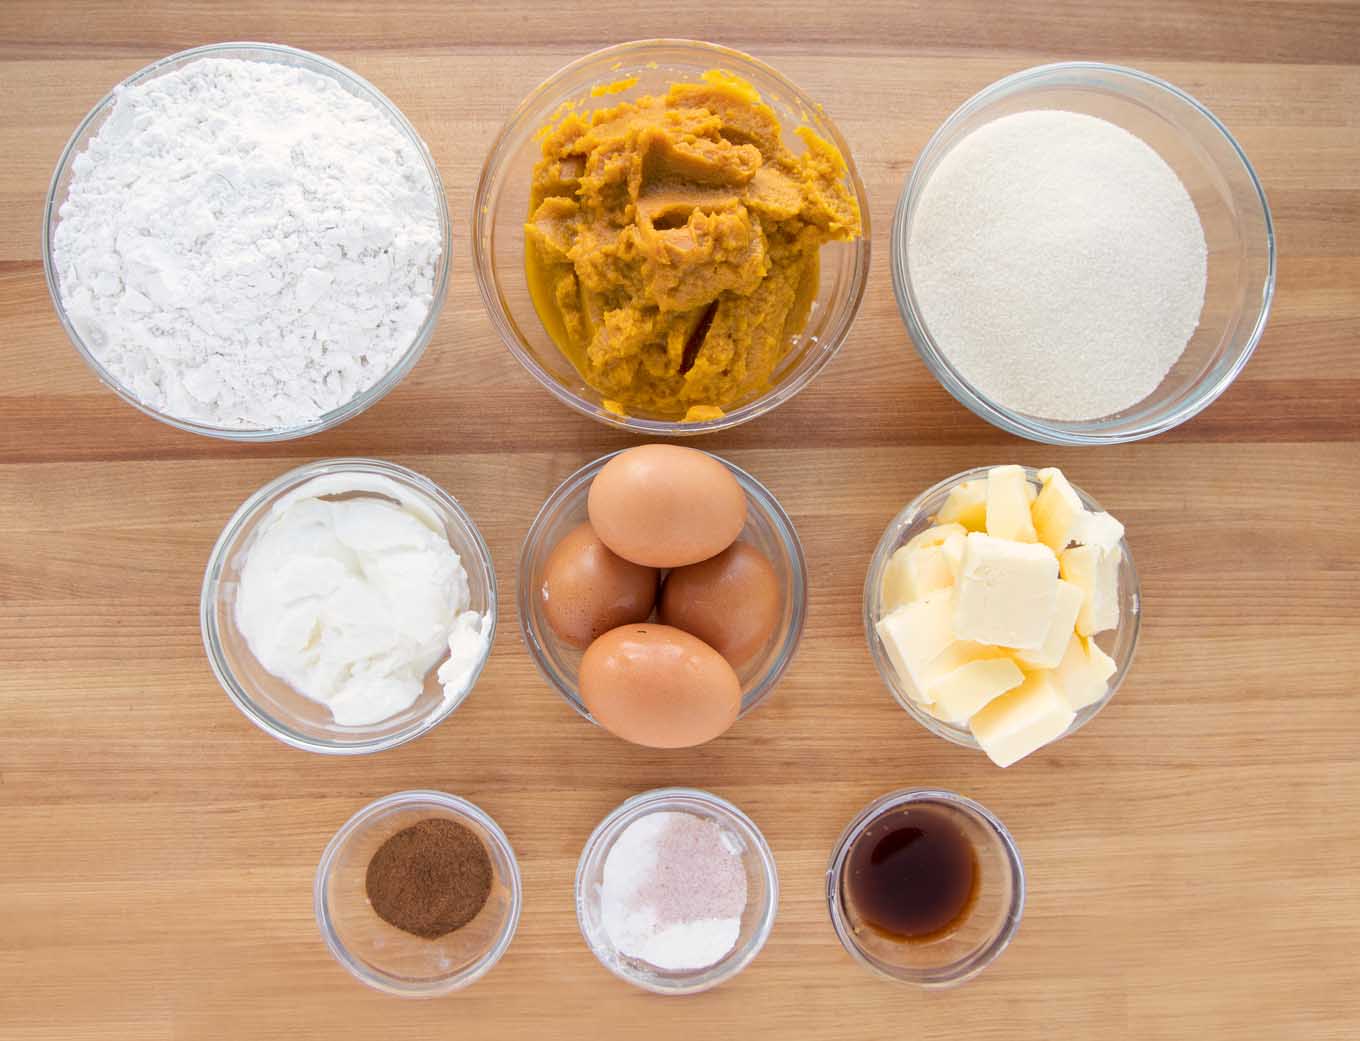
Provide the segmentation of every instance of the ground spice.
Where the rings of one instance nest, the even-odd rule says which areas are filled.
[[[381,845],[370,860],[364,885],[372,908],[383,920],[404,931],[426,939],[436,939],[462,927],[475,918],[489,899],[494,872],[488,852],[476,834],[462,823],[442,818],[429,818],[396,832]]]

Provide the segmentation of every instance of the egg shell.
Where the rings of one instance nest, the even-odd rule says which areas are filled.
[[[738,541],[713,558],[670,572],[662,589],[658,620],[695,635],[718,651],[735,668],[752,659],[767,643],[782,616],[782,592],[777,574],[765,554],[747,541]]]
[[[657,748],[678,748],[696,746],[720,736],[737,719],[741,699],[740,681],[730,665],[717,651],[693,635],[666,625],[638,624],[619,627],[595,640],[584,654],[579,671],[579,688],[583,702],[600,725],[621,738],[640,745]]]
[[[747,504],[743,489],[724,463],[705,453],[676,445],[652,444],[625,450],[610,460],[594,478],[588,496],[588,516],[599,538],[618,555],[637,564],[659,568],[683,567],[716,556],[735,541],[746,522]]]
[[[600,540],[587,521],[573,529],[554,546],[544,566],[543,579],[539,592],[544,618],[555,633],[569,644],[584,649],[597,637],[619,626],[649,619],[655,604],[659,579],[658,570],[631,563],[615,554]]]

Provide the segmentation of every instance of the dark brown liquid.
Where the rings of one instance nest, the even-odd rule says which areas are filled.
[[[891,810],[872,822],[851,847],[843,877],[843,896],[858,918],[878,932],[894,940],[914,942],[928,941],[953,930],[970,912],[976,895],[977,860],[973,845],[949,809],[928,804],[917,804]]]

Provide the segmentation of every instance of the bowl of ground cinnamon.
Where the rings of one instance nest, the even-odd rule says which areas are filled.
[[[340,828],[322,855],[315,879],[314,906],[319,928],[330,952],[356,979],[384,992],[407,997],[434,997],[466,986],[486,973],[507,949],[518,924],[521,902],[519,871],[512,847],[495,821],[474,804],[448,793],[420,790],[395,793],[366,806]]]

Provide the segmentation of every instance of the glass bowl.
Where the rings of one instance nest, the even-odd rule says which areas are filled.
[[[329,841],[319,863],[314,882],[314,913],[323,938],[332,956],[358,980],[378,990],[401,997],[434,997],[465,987],[484,975],[503,956],[516,931],[522,903],[520,876],[515,854],[505,835],[493,819],[475,805],[456,796],[437,791],[415,790],[396,793],[375,801],[350,818]],[[379,847],[394,833],[429,818],[450,819],[470,829],[481,840],[490,857],[494,874],[491,893],[482,910],[466,925],[435,940],[406,933],[383,920],[372,909],[364,889],[368,863]]]
[[[879,797],[852,820],[834,846],[826,877],[826,896],[833,927],[843,946],[861,965],[893,981],[934,989],[956,986],[976,976],[999,956],[1012,939],[1022,917],[1026,888],[1023,863],[1011,835],[998,819],[977,802],[949,791],[924,788],[907,788]],[[977,876],[973,906],[958,928],[942,936],[919,943],[895,941],[882,935],[861,920],[845,894],[844,877],[851,850],[861,835],[881,818],[918,805],[929,805],[947,813],[968,838],[976,854]]]
[[[432,336],[445,300],[452,257],[451,227],[443,185],[435,163],[424,141],[398,108],[371,84],[341,65],[315,54],[283,45],[249,42],[232,42],[196,47],[164,57],[131,75],[108,93],[83,119],[61,153],[46,196],[42,234],[42,256],[47,285],[55,310],[71,343],[100,380],[131,405],[155,419],[182,430],[232,441],[265,442],[298,438],[330,429],[364,411],[392,390],[416,364]],[[112,114],[117,91],[174,72],[203,57],[275,63],[300,68],[332,80],[350,94],[373,104],[407,140],[424,164],[431,181],[440,228],[441,252],[435,272],[430,309],[413,342],[382,378],[348,402],[303,425],[285,428],[243,429],[215,426],[177,417],[145,404],[98,361],[62,303],[52,241],[72,179],[74,162]]]
[[[587,841],[578,864],[575,885],[577,917],[581,932],[592,953],[612,974],[635,986],[662,995],[686,995],[710,989],[734,977],[758,954],[772,931],[778,903],[778,877],[774,858],[760,830],[741,810],[722,798],[701,790],[675,787],[652,790],[630,798],[615,809],[597,827]],[[635,821],[654,812],[685,812],[717,823],[741,852],[748,880],[747,902],[736,943],[728,954],[708,968],[685,971],[666,971],[620,953],[613,945],[602,922],[601,895],[604,865],[617,838]]]
[[[517,597],[522,638],[540,672],[571,707],[592,723],[597,723],[583,702],[578,688],[578,671],[584,652],[559,638],[547,622],[540,594],[547,560],[562,537],[588,518],[587,502],[591,481],[616,452],[594,460],[570,476],[548,497],[525,536],[519,567]],[[803,629],[807,604],[807,573],[801,544],[791,521],[771,492],[747,472],[726,460],[713,456],[725,465],[745,491],[748,509],[746,523],[739,537],[761,550],[773,565],[783,594],[783,613],[764,649],[735,671],[742,684],[741,717],[753,709],[767,697],[793,658]]]
[[[847,143],[820,106],[774,69],[739,51],[699,41],[656,39],[625,43],[594,52],[563,68],[534,90],[512,113],[493,145],[482,170],[471,217],[474,271],[487,309],[499,335],[516,358],[559,401],[603,423],[653,437],[694,435],[732,427],[767,413],[805,387],[839,350],[859,309],[866,284],[870,253],[869,203]],[[576,113],[588,112],[665,90],[672,82],[694,80],[715,67],[732,72],[752,83],[779,116],[786,144],[797,154],[806,148],[793,132],[800,125],[808,126],[838,149],[847,163],[846,183],[857,199],[862,219],[862,236],[851,243],[829,242],[821,251],[821,282],[808,322],[776,369],[768,390],[707,421],[686,423],[660,416],[621,416],[603,407],[603,396],[588,385],[545,330],[530,297],[525,276],[524,225],[528,218],[530,176],[541,154],[537,132],[570,103]],[[637,79],[628,89],[593,95],[591,88],[631,78]]]
[[[201,592],[200,617],[203,640],[214,674],[237,708],[255,725],[291,747],[324,754],[349,755],[380,752],[411,740],[437,725],[460,705],[477,681],[494,640],[497,608],[495,575],[489,551],[473,521],[452,497],[426,477],[394,464],[372,459],[334,459],[312,463],[283,474],[249,497],[229,520],[211,552]],[[467,574],[471,609],[489,618],[484,649],[464,692],[456,698],[447,698],[436,676],[439,662],[428,672],[422,694],[409,708],[386,720],[366,726],[337,725],[327,706],[304,696],[260,665],[236,624],[235,607],[239,577],[261,522],[280,499],[314,478],[335,475],[385,478],[397,484],[440,521]],[[354,494],[384,497],[380,492],[363,491]]]
[[[990,465],[961,472],[931,487],[906,506],[888,526],[878,544],[870,563],[863,593],[863,619],[870,653],[885,684],[899,704],[920,724],[935,735],[962,746],[980,751],[980,746],[968,728],[939,720],[911,697],[889,659],[874,625],[882,616],[882,584],[888,562],[896,550],[930,525],[952,489],[965,481],[987,476]],[[1078,711],[1067,731],[1056,740],[1068,738],[1092,719],[1109,703],[1130,670],[1139,636],[1141,621],[1141,600],[1138,576],[1126,538],[1120,541],[1121,557],[1118,576],[1119,626],[1095,636],[1095,643],[1117,663],[1102,699]],[[1103,507],[1073,482],[1072,487],[1087,509],[1099,513]],[[1024,468],[1030,484],[1039,484],[1036,469]]]
[[[1076,62],[1037,67],[1011,75],[987,87],[956,110],[935,133],[918,158],[895,212],[892,235],[893,284],[901,315],[926,366],[956,399],[982,418],[1008,432],[1040,442],[1065,445],[1122,443],[1154,436],[1190,419],[1222,394],[1242,370],[1261,337],[1273,297],[1276,263],[1273,225],[1264,192],[1243,151],[1222,123],[1194,98],[1170,84],[1137,70],[1096,63]],[[1136,135],[1157,151],[1185,185],[1198,211],[1208,247],[1206,295],[1199,325],[1178,361],[1151,396],[1123,412],[1087,422],[1051,420],[1011,410],[982,394],[955,368],[928,329],[916,296],[906,250],[917,206],[942,158],[962,139],[983,124],[1018,111],[1067,110],[1099,117]]]

